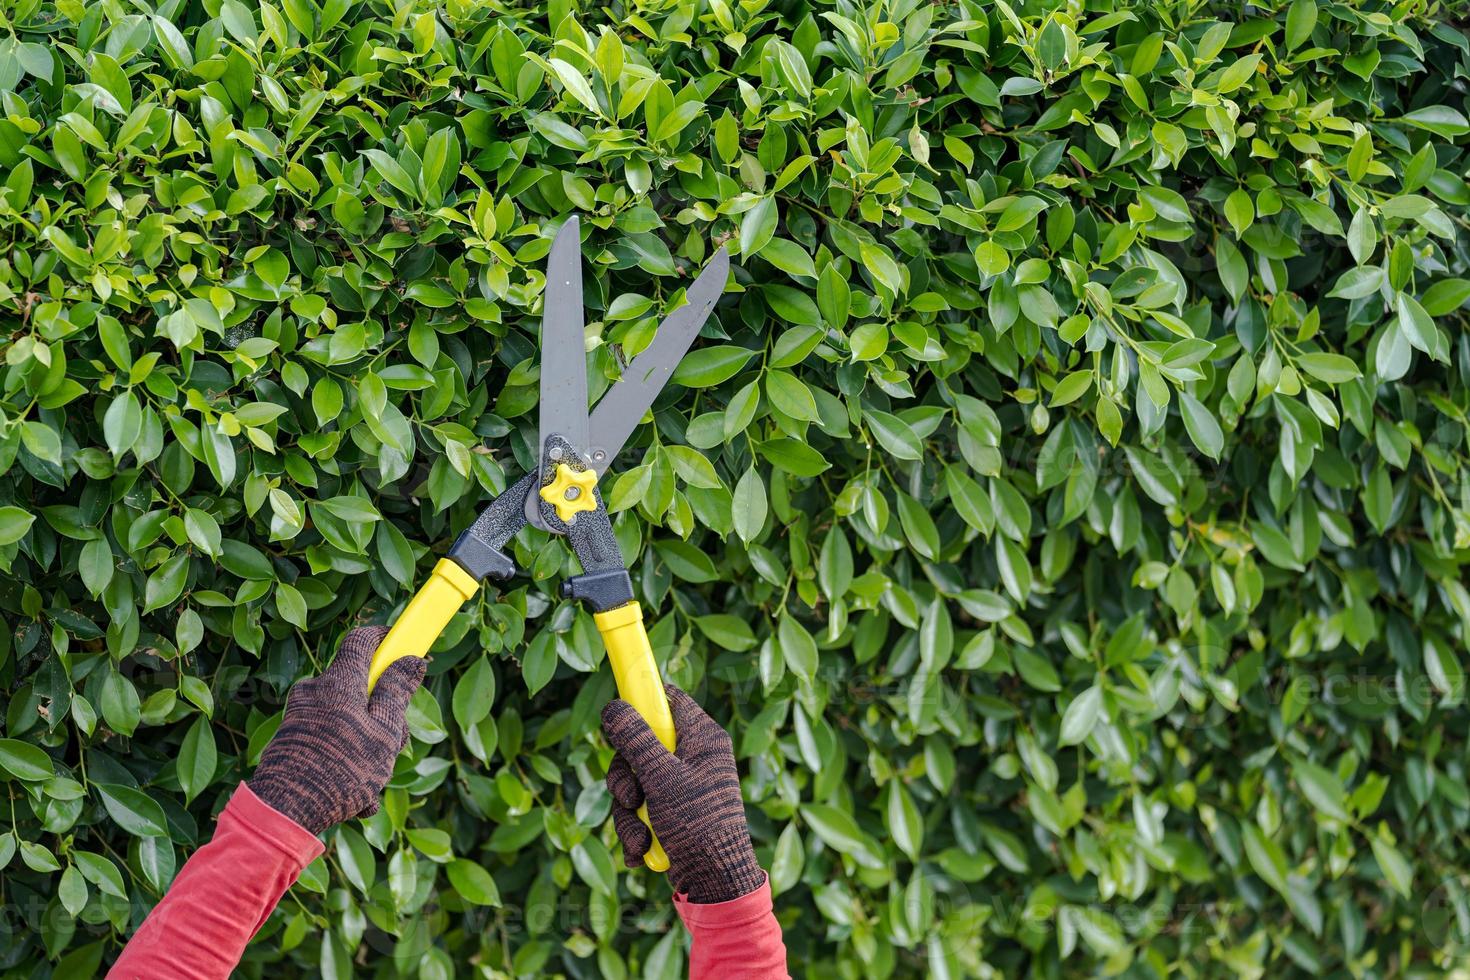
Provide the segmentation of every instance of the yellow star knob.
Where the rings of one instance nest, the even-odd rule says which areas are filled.
[[[596,510],[597,503],[594,491],[598,477],[593,470],[574,471],[568,464],[561,463],[556,466],[556,475],[554,480],[540,489],[539,494],[541,498],[556,509],[557,515],[563,523],[571,524],[579,512]]]

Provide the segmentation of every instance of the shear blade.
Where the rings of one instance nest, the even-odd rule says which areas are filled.
[[[729,255],[722,246],[686,292],[686,303],[662,320],[651,344],[626,365],[621,376],[588,415],[580,248],[577,219],[573,216],[559,230],[549,257],[543,315],[537,488],[549,481],[548,438],[557,434],[573,447],[578,460],[565,460],[594,470],[600,477],[610,467],[703,327],[724,289],[729,275]],[[524,507],[528,521],[539,528],[550,531],[541,514],[539,495],[530,492]]]
[[[550,477],[545,470],[548,439],[557,434],[580,454],[589,443],[588,391],[586,369],[581,253],[578,218],[572,215],[560,228],[553,242],[548,260],[542,320],[538,459],[539,487]],[[528,496],[525,509],[528,520],[534,525],[546,529],[539,508],[539,498],[533,493]]]
[[[729,273],[729,259],[725,249],[720,247],[698,278],[686,291],[686,304],[671,313],[660,323],[652,343],[625,367],[621,379],[610,388],[591,414],[587,462],[600,475],[607,470],[669,379],[709,316],[724,289]]]

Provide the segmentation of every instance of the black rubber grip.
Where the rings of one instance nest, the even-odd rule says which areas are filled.
[[[583,574],[569,578],[562,583],[561,596],[586,602],[595,612],[604,612],[624,605],[633,600],[631,577],[626,569],[621,568]]]
[[[467,531],[459,536],[447,554],[469,574],[479,581],[490,579],[502,581],[511,577],[516,573],[516,565],[510,557]]]

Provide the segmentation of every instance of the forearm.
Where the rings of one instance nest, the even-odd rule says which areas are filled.
[[[689,980],[790,980],[786,965],[786,953],[780,927],[774,915],[769,882],[765,881],[754,892],[728,902],[704,905],[693,903],[680,896],[675,897],[676,908],[692,936]]]
[[[224,980],[230,976],[250,940],[304,867],[324,850],[320,840],[261,801],[242,783],[220,816],[212,840],[190,857],[161,901],[136,932],[107,976],[112,980],[152,980],[163,976],[183,980]]]

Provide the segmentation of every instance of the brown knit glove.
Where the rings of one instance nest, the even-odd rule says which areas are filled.
[[[388,629],[380,627],[354,629],[346,635],[334,660],[320,676],[299,681],[290,690],[283,722],[267,746],[248,785],[260,799],[315,835],[349,818],[369,816],[378,810],[382,791],[392,775],[396,758],[409,739],[405,713],[409,700],[422,681],[426,667],[425,658],[405,657],[388,666],[369,697],[366,680],[372,656]]]
[[[603,731],[616,752],[605,781],[613,799],[613,819],[628,867],[640,867],[651,842],[649,831],[636,815],[637,808],[647,801],[650,821],[670,861],[668,874],[674,889],[700,905],[728,901],[755,891],[766,878],[753,853],[730,735],[680,688],[665,685],[676,731],[676,751],[669,753],[634,708],[622,699],[611,700],[602,713]]]

